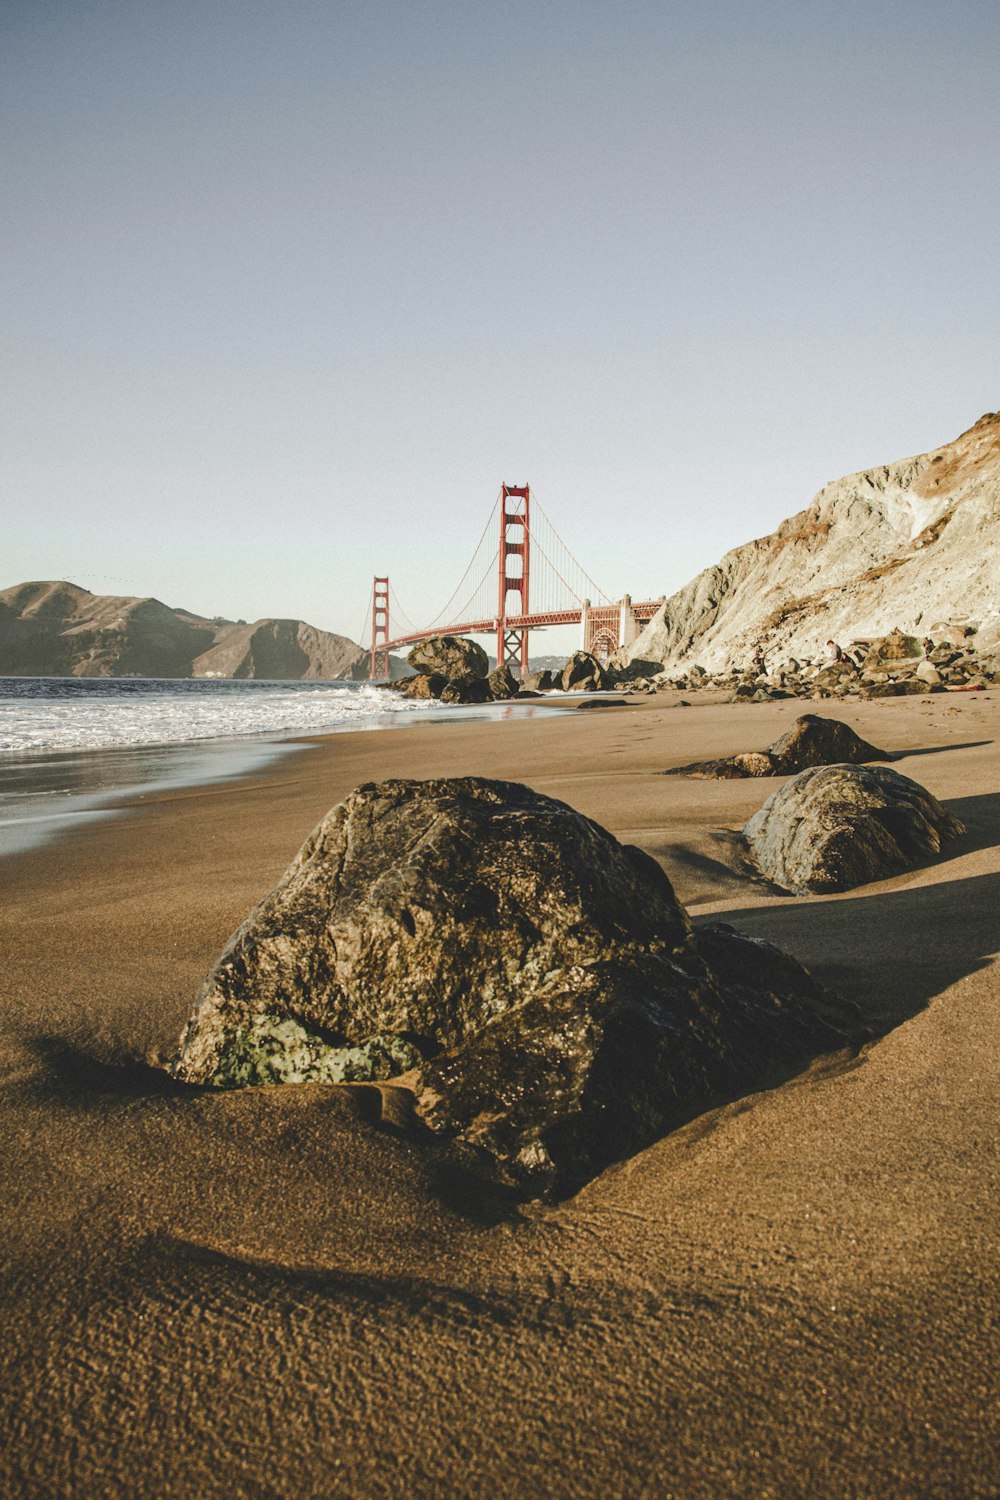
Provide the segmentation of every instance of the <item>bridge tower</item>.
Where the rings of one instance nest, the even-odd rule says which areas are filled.
[[[390,638],[389,617],[389,578],[376,576],[373,581],[370,662],[370,681],[383,681],[389,679],[389,659],[387,644]]]
[[[530,539],[530,490],[528,485],[517,487],[504,484],[502,488],[499,553],[499,581],[497,623],[497,666],[507,665],[523,677],[528,671],[528,629],[524,626],[508,628],[508,621],[528,616],[529,610]],[[509,608],[509,600],[516,606]]]

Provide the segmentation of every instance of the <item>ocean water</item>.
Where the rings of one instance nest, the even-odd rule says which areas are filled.
[[[449,720],[526,718],[558,708],[516,703],[461,707],[411,701],[364,683],[281,681],[0,678],[0,855],[22,852],[92,820],[117,815],[107,803],[248,774],[297,749],[295,736],[366,730],[389,730]]]
[[[425,721],[448,711],[439,705],[410,701],[365,683],[240,681],[213,679],[184,680],[39,678],[0,678],[0,753],[99,749],[176,743],[230,736],[285,735],[301,732],[393,727],[411,719]]]

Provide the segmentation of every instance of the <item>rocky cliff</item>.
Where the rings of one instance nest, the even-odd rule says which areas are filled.
[[[166,678],[225,677],[244,679],[357,679],[367,675],[368,653],[348,639],[313,627],[299,620],[263,619],[251,624],[204,618],[151,599],[96,595],[67,582],[30,582],[0,591],[0,675],[37,675],[95,677],[137,676]]]
[[[668,599],[636,641],[622,655],[620,664],[648,663],[651,668],[698,663],[712,672],[746,665],[760,648],[769,664],[820,656],[828,639],[846,644],[855,638],[883,636],[895,627],[920,637],[944,620],[977,626],[984,641],[1000,635],[1000,413],[989,413],[953,442],[932,452],[836,480],[819,492],[809,507],[782,523],[773,534],[735,548]]]

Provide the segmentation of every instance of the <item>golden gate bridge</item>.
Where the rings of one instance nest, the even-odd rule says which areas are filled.
[[[468,635],[495,634],[497,665],[507,665],[522,676],[527,672],[529,631],[550,626],[580,625],[582,647],[604,661],[619,647],[631,643],[664,600],[633,602],[629,594],[613,601],[580,566],[527,486],[503,485],[471,559],[447,603],[430,624],[417,628],[402,609],[387,575],[374,577],[370,598],[370,679],[383,682],[389,675],[389,653],[437,634]]]

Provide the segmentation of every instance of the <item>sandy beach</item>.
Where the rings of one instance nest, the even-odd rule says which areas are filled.
[[[669,693],[589,712],[329,737],[240,779],[152,791],[122,812],[2,861],[0,1169],[3,1179],[0,1485],[9,1496],[753,1496],[997,1496],[998,1151],[1000,812],[1000,694],[942,693],[859,704],[679,705]],[[860,1007],[880,1036],[858,1055],[822,1059],[790,1083],[715,1111],[605,1173],[568,1202],[512,1209],[471,1191],[437,1151],[379,1115],[374,1089],[308,1085],[225,1093],[180,1088],[148,1062],[174,1048],[200,982],[235,927],[273,885],[320,816],[359,784],[388,777],[474,775],[515,779],[565,801],[658,859],[694,918],[713,914],[785,948]],[[837,897],[779,896],[748,868],[737,833],[776,783],[661,777],[664,768],[768,744],[808,708],[844,719],[959,815],[969,830],[938,864]]]

